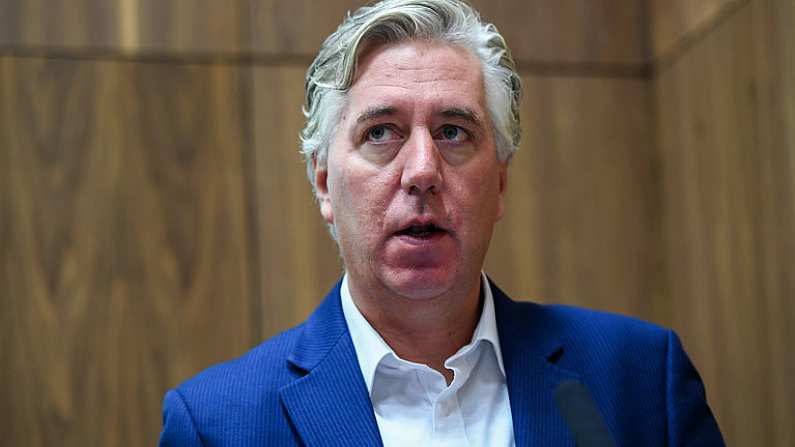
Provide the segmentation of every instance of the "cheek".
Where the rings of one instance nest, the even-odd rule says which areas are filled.
[[[500,198],[499,173],[481,169],[475,172],[468,173],[465,177],[461,177],[459,182],[451,188],[457,198],[451,211],[456,212],[463,227],[473,232],[483,232],[485,228],[494,224],[500,218]]]
[[[351,231],[356,232],[355,237],[361,239],[371,237],[383,220],[386,201],[385,186],[376,173],[358,169],[353,165],[340,171],[334,184],[335,189],[332,193],[334,204],[335,214],[341,222],[337,223],[344,225]]]

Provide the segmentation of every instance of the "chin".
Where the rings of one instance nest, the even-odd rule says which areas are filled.
[[[386,272],[383,276],[383,282],[386,287],[394,293],[407,299],[424,300],[436,298],[452,290],[456,283],[454,269],[436,268],[408,268]]]

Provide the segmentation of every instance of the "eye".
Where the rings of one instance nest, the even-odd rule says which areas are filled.
[[[448,141],[454,141],[459,142],[467,140],[469,136],[466,130],[458,126],[452,125],[446,125],[441,128],[440,135],[441,138]]]
[[[363,131],[363,134],[359,137],[358,152],[363,158],[377,165],[384,165],[394,158],[400,148],[404,138],[402,133],[391,124],[387,123],[383,124],[377,124]]]
[[[378,125],[371,128],[366,132],[365,137],[365,141],[376,143],[391,141],[397,138],[397,136],[395,132],[387,126],[383,125]]]
[[[447,124],[438,128],[435,134],[434,139],[442,155],[447,162],[452,165],[459,165],[471,158],[477,148],[476,139],[470,131],[463,127],[451,124]]]

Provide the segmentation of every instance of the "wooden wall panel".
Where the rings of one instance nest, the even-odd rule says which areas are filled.
[[[516,59],[521,62],[546,62],[576,64],[612,64],[643,65],[647,61],[646,12],[646,0],[560,0],[506,1],[472,0],[485,19],[496,24],[506,38]]]
[[[652,55],[656,58],[664,57],[690,35],[699,33],[727,8],[734,8],[749,1],[747,0],[650,0],[650,30],[652,46]]]
[[[306,166],[299,152],[299,132],[303,125],[302,115],[304,67],[257,68],[254,73],[255,90],[253,122],[255,126],[255,158],[260,267],[258,271],[263,285],[261,296],[263,337],[267,337],[303,321],[314,309],[339,277],[342,271],[336,248],[321,217],[306,175]]]
[[[251,0],[252,32],[252,49],[257,53],[276,55],[303,56],[308,66],[325,38],[336,29],[348,11],[353,11],[367,2],[359,0],[331,0],[320,2],[309,0],[295,0],[288,2],[277,0]]]
[[[546,62],[561,63],[616,64],[643,65],[647,59],[645,27],[646,15],[644,0],[609,0],[587,1],[578,0],[491,1],[472,1],[485,18],[494,22],[505,35],[517,60],[524,63]],[[301,55],[311,60],[325,37],[337,27],[347,13],[368,2],[352,0],[337,0],[322,2],[299,0],[288,2],[277,0],[254,1],[251,5],[254,52],[262,54]]]
[[[72,2],[52,2],[44,0],[5,0],[0,3],[0,45],[7,47],[55,46],[80,47],[94,46],[103,47],[119,46],[121,42],[119,27],[121,13],[118,2],[111,2],[99,0],[79,0]]]
[[[165,51],[183,53],[199,52],[204,53],[235,53],[248,50],[250,39],[250,21],[248,3],[244,0],[221,1],[213,0],[142,0],[137,1],[138,39],[136,48],[145,51]],[[119,0],[123,3],[130,0]]]
[[[4,57],[1,64],[3,172],[8,174],[1,212],[3,252],[0,312],[3,316],[0,399],[0,432],[6,445],[155,445],[160,426],[160,403],[165,389],[213,363],[241,353],[256,341],[258,322],[253,314],[248,245],[249,237],[244,188],[243,155],[247,142],[240,98],[246,94],[239,69],[213,66],[185,66]]]
[[[792,354],[795,284],[795,93],[794,6],[789,0],[753,0],[679,59],[655,81],[659,140],[663,171],[666,258],[670,279],[671,324],[681,333],[705,379],[714,409],[729,445],[759,445],[786,446],[795,445],[795,384],[795,358]]]
[[[656,303],[661,282],[659,271],[657,173],[649,122],[650,94],[645,81],[524,76],[523,80],[526,92],[522,106],[523,143],[509,170],[508,206],[504,220],[498,224],[486,265],[493,278],[517,298],[573,304],[621,312],[658,321],[665,320]]]
[[[41,48],[81,50],[87,49],[132,52],[170,52],[176,55],[180,53],[237,52],[248,47],[250,41],[249,28],[248,3],[244,0],[218,2],[213,0],[81,0],[66,2],[55,2],[44,0],[3,0],[0,4],[0,47],[23,49]]]

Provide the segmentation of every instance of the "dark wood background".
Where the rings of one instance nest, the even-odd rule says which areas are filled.
[[[41,0],[0,0],[0,439],[10,446],[154,445],[159,434],[161,396],[169,388],[211,364],[239,355],[262,340],[304,319],[340,274],[339,258],[315,207],[297,148],[304,72],[319,44],[358,1],[80,0],[63,4]],[[522,107],[525,141],[510,170],[508,214],[498,226],[485,268],[505,290],[519,299],[576,304],[633,315],[677,329],[707,384],[710,401],[730,445],[795,446],[795,355],[795,302],[795,5],[789,0],[547,0],[487,2],[474,2],[505,34],[518,61],[526,91]]]

